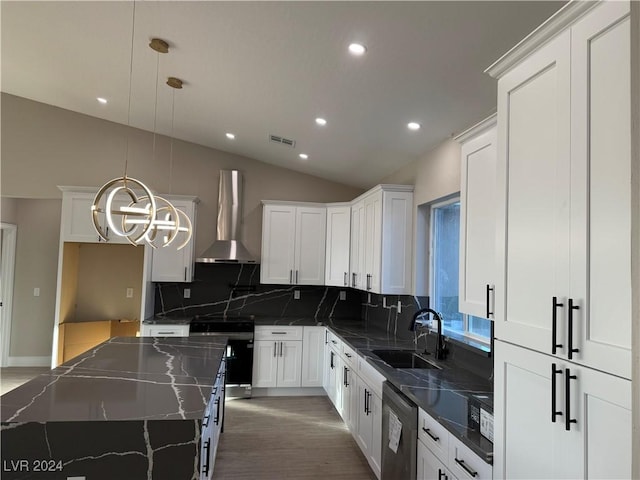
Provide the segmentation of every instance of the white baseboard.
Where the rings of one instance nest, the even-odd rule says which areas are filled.
[[[325,390],[321,387],[293,388],[254,388],[252,390],[252,397],[279,396],[326,396]]]
[[[51,365],[51,356],[9,356],[7,359],[7,367],[46,367]]]

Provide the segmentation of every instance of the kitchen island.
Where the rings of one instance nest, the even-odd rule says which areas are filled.
[[[222,337],[150,338],[115,337],[2,396],[1,401],[2,479],[66,479],[70,477],[91,480],[120,478],[161,480],[200,479],[200,459],[203,419],[206,428],[210,417],[215,416],[217,424],[222,418],[220,412],[212,413],[214,389],[222,362],[227,339]],[[211,437],[207,444],[206,453],[215,451],[215,438]],[[218,400],[214,408],[222,408],[223,401]]]

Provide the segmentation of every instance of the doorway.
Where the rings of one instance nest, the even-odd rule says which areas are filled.
[[[12,313],[12,304],[14,284],[15,256],[16,247],[17,227],[16,225],[5,223],[0,223],[0,332],[0,366],[5,367],[8,362],[10,344]]]

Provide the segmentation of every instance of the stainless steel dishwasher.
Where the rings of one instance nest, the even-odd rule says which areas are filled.
[[[382,412],[382,467],[381,480],[407,480],[416,478],[417,433],[418,415],[417,406],[389,382],[385,381],[383,385]],[[398,426],[397,422],[400,422],[401,426],[399,441],[394,442],[393,435],[394,426],[397,434]],[[397,445],[397,450],[391,449]]]

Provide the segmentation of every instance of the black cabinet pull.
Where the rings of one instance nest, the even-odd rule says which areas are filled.
[[[568,358],[571,359],[573,358],[573,353],[579,352],[579,349],[573,348],[573,311],[581,308],[577,305],[574,305],[573,300],[571,297],[568,301]]]
[[[556,355],[557,348],[563,348],[563,345],[557,343],[557,307],[563,307],[565,304],[557,302],[557,297],[554,296],[552,299],[552,354]]]
[[[343,383],[346,388],[347,387],[349,386],[348,379],[348,373],[349,369],[345,366],[344,368],[343,366],[344,371],[343,376],[344,374]]]
[[[473,477],[476,477],[478,473],[477,472],[473,470],[465,464],[464,460],[459,460],[456,456],[455,458],[455,462],[461,466],[467,473]]]
[[[490,310],[490,302],[491,292],[495,291],[494,290],[494,287],[490,287],[492,286],[488,284],[486,286],[486,318],[489,319],[491,315],[492,317],[494,314],[494,312]]]
[[[348,273],[346,272],[344,272],[343,281],[345,287],[348,286],[348,279],[347,281]]]
[[[371,274],[367,274],[366,277],[366,290],[371,290],[371,282],[372,276]]]
[[[364,389],[364,411],[367,416],[369,413],[369,404],[368,406],[369,401],[369,397],[368,390],[366,389]]]
[[[216,414],[214,420],[214,424],[217,425],[219,424],[220,417],[219,419],[220,413],[220,397],[219,397],[215,399],[216,410]]]
[[[289,283],[292,284],[293,282],[293,270],[290,270]]]
[[[337,345],[337,341],[335,340],[331,340],[331,342],[335,345]]]
[[[283,357],[283,342],[279,342],[280,344],[280,357]]]
[[[571,409],[571,398],[570,381],[578,379],[576,375],[570,375],[570,369],[566,367],[565,372],[565,415],[566,413],[565,422],[565,428],[568,432],[570,430],[570,426],[572,423],[576,424],[578,419],[572,419],[570,411]]]
[[[206,415],[203,419],[203,427],[205,428],[207,427],[209,423],[210,415]]]
[[[356,275],[357,275],[356,273],[352,273],[352,287],[356,287]]]
[[[331,351],[330,354],[330,368],[333,369],[335,368],[334,361],[334,352]]]
[[[443,472],[439,467],[438,472],[438,480],[441,480],[444,476],[444,480],[447,480],[447,476],[445,472]]]
[[[428,429],[424,427],[422,427],[422,430],[428,435],[435,441],[439,441],[439,437],[431,433],[430,429]]]
[[[274,342],[274,352],[273,356],[276,357],[277,355],[277,342]]]
[[[556,368],[556,363],[552,363],[551,370],[551,419],[552,423],[556,423],[556,416],[562,416],[562,412],[556,410],[556,395],[557,391],[556,386],[556,378],[555,378],[557,374],[562,374],[562,370]]]
[[[347,353],[345,353],[345,356],[349,358],[353,357],[352,356],[351,354]]]
[[[370,391],[366,390],[365,395],[366,393],[367,404],[366,413],[367,417],[371,412],[371,402],[370,402],[372,394]]]
[[[297,269],[295,272],[295,283],[298,284],[298,276],[299,272]]]
[[[325,330],[325,345],[328,344],[328,330]]]
[[[202,462],[203,466],[203,470],[202,472],[205,476],[208,475],[209,470],[210,466],[209,462],[210,452],[210,444],[211,440],[207,439],[204,444],[203,451],[204,449],[203,455],[204,453],[204,461]]]

